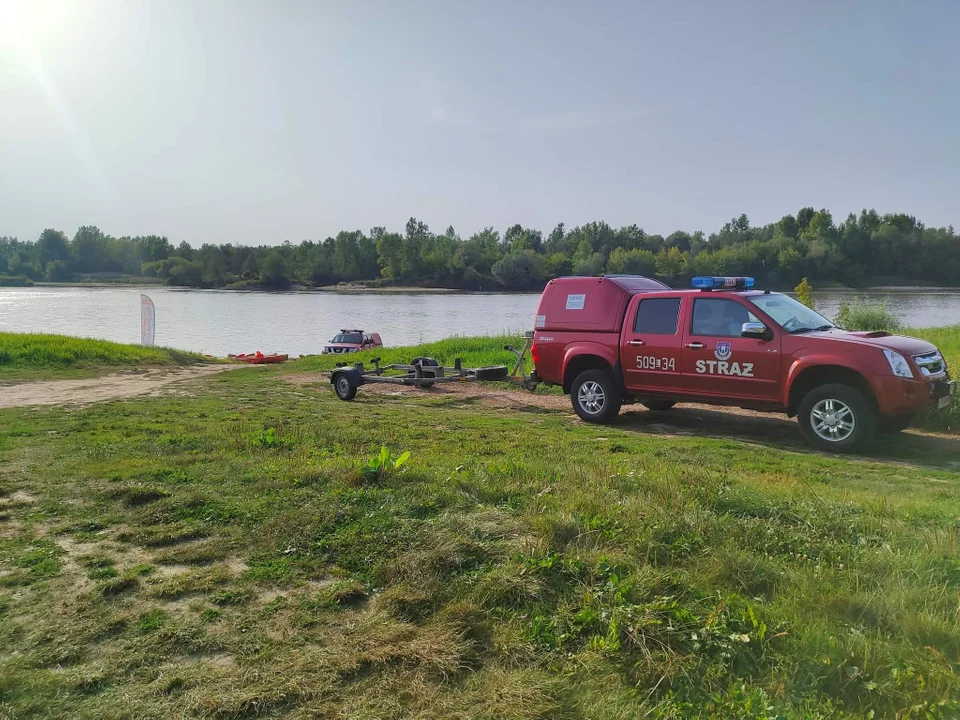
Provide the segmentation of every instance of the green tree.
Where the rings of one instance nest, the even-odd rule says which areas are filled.
[[[515,290],[522,290],[538,288],[543,285],[544,275],[543,258],[530,250],[523,250],[508,254],[491,268],[494,276],[506,289]]]
[[[63,232],[51,229],[45,229],[41,234],[37,242],[36,252],[38,261],[45,267],[49,263],[53,261],[60,261],[66,266],[71,260],[70,246],[68,238]]]
[[[277,250],[273,250],[264,257],[261,267],[260,276],[260,283],[265,287],[273,289],[284,289],[289,287],[291,281],[289,268],[286,260]]]
[[[611,253],[607,265],[607,272],[613,274],[625,274],[651,276],[656,272],[656,255],[648,250],[642,249],[627,250],[623,248],[618,248]]]
[[[45,274],[48,280],[52,282],[63,282],[68,280],[70,276],[67,264],[64,260],[57,259],[47,262],[45,269]]]
[[[108,269],[105,236],[96,226],[84,226],[79,228],[72,241],[71,250],[76,259],[77,268],[80,272],[87,273],[102,272]]]
[[[657,274],[668,277],[678,276],[684,273],[686,266],[686,260],[687,256],[674,246],[670,248],[663,248],[656,256],[656,266]]]
[[[389,233],[382,227],[372,229],[371,234],[375,239],[378,256],[378,263],[381,269],[381,276],[387,279],[398,279],[403,271],[403,237],[396,233]]]
[[[564,228],[564,223],[561,222],[556,225],[547,238],[544,249],[546,253],[551,254],[566,251],[566,236]]]
[[[598,276],[603,274],[605,266],[603,255],[597,251],[585,257],[575,263],[573,271],[575,275],[588,276]]]

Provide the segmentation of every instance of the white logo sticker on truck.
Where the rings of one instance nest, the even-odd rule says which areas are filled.
[[[584,309],[585,301],[585,294],[569,294],[567,297],[565,310],[580,310]]]

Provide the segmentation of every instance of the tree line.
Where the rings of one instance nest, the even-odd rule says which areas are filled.
[[[185,287],[276,289],[358,283],[442,287],[476,290],[539,290],[549,279],[563,275],[642,274],[681,284],[694,275],[750,275],[767,287],[791,287],[806,276],[817,286],[898,283],[960,285],[960,239],[952,228],[927,228],[913,216],[864,210],[837,224],[828,210],[807,207],[774,223],[754,228],[745,214],[730,220],[716,233],[677,231],[669,235],[649,234],[636,224],[615,229],[601,220],[568,229],[561,222],[548,234],[516,224],[502,234],[491,226],[464,239],[452,228],[436,234],[424,223],[412,217],[401,233],[374,226],[369,232],[345,231],[319,242],[311,240],[274,246],[173,244],[163,236],[111,237],[93,226],[80,227],[71,239],[60,230],[45,229],[35,242],[0,236],[0,279],[56,282],[148,277],[164,283]]]

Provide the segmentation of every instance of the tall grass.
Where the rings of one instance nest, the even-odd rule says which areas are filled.
[[[877,331],[883,331],[894,332],[903,326],[897,316],[888,310],[885,302],[876,303],[864,298],[857,297],[852,304],[841,303],[837,314],[834,319],[835,323],[846,330]]]
[[[7,369],[21,370],[90,368],[100,366],[145,365],[181,365],[205,361],[203,355],[161,347],[145,347],[137,345],[113,343],[107,341],[47,334],[0,333],[0,371]]]
[[[905,334],[920,338],[932,343],[938,348],[944,357],[954,380],[960,378],[960,324],[948,327],[904,330]],[[920,420],[920,425],[929,429],[938,430],[955,430],[960,429],[960,397],[955,396],[952,404],[945,409],[932,411]]]
[[[450,366],[459,357],[465,367],[478,367],[494,365],[507,365],[512,369],[517,357],[504,349],[504,345],[511,345],[519,350],[523,347],[524,339],[519,334],[482,337],[463,337],[457,336],[431,343],[392,348],[378,348],[374,350],[343,355],[310,356],[302,359],[294,366],[301,370],[326,370],[334,368],[338,362],[363,362],[369,364],[372,358],[380,357],[383,364],[396,363],[408,363],[416,357],[432,357],[442,364]],[[528,365],[532,368],[528,353],[527,358]]]

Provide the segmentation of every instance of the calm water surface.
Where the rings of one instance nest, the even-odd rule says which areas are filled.
[[[141,290],[153,299],[156,309],[156,344],[219,355],[258,350],[287,352],[292,355],[320,353],[323,344],[341,328],[350,327],[380,333],[385,344],[398,345],[437,340],[454,335],[490,335],[532,328],[539,294],[473,294],[385,293],[345,294],[308,292],[260,293],[150,288]],[[140,341],[139,288],[0,288],[0,331],[57,333],[132,343]],[[960,324],[960,290],[901,289],[869,292],[829,291],[815,293],[818,311],[832,319],[840,303],[861,295],[884,300],[906,325],[918,327]]]

